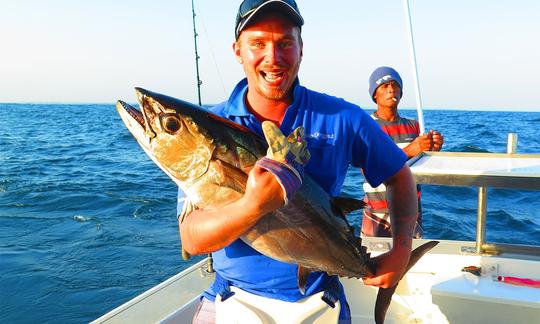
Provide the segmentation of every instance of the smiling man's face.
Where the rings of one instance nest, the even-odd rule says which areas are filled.
[[[300,34],[300,28],[286,17],[278,13],[269,13],[257,19],[242,30],[238,40],[234,45],[234,49],[237,59],[243,66],[247,78],[250,91],[255,90],[257,95],[269,100],[278,100],[291,101],[292,97],[290,90],[297,76],[302,58],[302,42]]]

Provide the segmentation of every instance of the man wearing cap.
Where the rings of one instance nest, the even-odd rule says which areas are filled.
[[[444,143],[443,135],[434,129],[425,134],[420,135],[419,125],[417,121],[401,117],[398,112],[398,105],[403,94],[403,82],[398,72],[391,67],[383,66],[374,70],[369,79],[369,93],[372,99],[377,105],[377,110],[372,114],[372,118],[376,121],[385,133],[389,135],[396,144],[401,148],[409,159],[425,151],[440,151]],[[362,235],[367,236],[392,237],[392,233],[390,216],[388,212],[386,189],[384,183],[374,189],[369,183],[365,183],[364,188],[367,205],[363,212],[362,227]],[[420,186],[417,186],[419,213],[415,230],[414,237],[421,238],[423,234],[421,219]]]
[[[410,256],[413,232],[417,215],[416,190],[412,176],[406,164],[406,156],[382,131],[375,121],[359,107],[342,99],[307,89],[299,83],[298,73],[303,54],[301,30],[304,21],[294,0],[245,0],[240,5],[236,19],[234,51],[237,60],[243,67],[246,77],[238,83],[227,101],[212,108],[214,112],[263,135],[262,121],[270,121],[277,125],[283,134],[289,134],[299,126],[303,127],[311,157],[304,170],[331,196],[339,196],[349,165],[361,168],[368,182],[375,186],[384,183],[392,194],[389,206],[394,228],[393,249],[377,258],[378,270],[376,276],[363,280],[366,284],[381,287],[392,287],[398,282]],[[311,273],[308,278],[304,295],[298,288],[297,277],[298,269],[297,265],[280,262],[260,254],[242,241],[240,237],[267,213],[284,205],[284,194],[277,178],[257,164],[250,173],[245,194],[242,198],[217,210],[194,210],[179,224],[183,248],[192,255],[212,252],[217,281],[204,293],[193,323],[213,323],[236,297],[245,293],[270,301],[283,301],[295,307],[303,307],[298,301],[324,293],[325,301],[318,298],[319,302],[339,305],[334,322],[350,323],[350,312],[343,289],[337,277],[320,272]],[[230,298],[232,289],[241,292]]]

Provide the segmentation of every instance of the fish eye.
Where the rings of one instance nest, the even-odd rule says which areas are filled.
[[[167,116],[162,119],[162,123],[163,129],[169,133],[174,133],[180,130],[182,125],[181,126],[181,122],[177,117],[173,116]]]

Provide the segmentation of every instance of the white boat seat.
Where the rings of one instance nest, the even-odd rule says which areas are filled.
[[[337,323],[339,317],[340,309],[339,301],[337,301],[333,309],[325,302],[321,299],[323,292],[318,293],[294,303],[273,299],[267,298],[249,293],[235,287],[229,287],[235,294],[222,302],[219,294],[216,298],[216,324],[273,324],[277,323],[282,324],[322,324]]]

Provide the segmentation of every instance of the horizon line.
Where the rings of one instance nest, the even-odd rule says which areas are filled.
[[[477,108],[454,107],[450,108],[446,107],[423,107],[423,110],[427,110],[431,111],[436,110],[464,111],[481,111],[486,112],[486,111],[509,112],[540,112],[540,107],[536,108],[503,108],[491,107],[489,108],[485,107],[481,108],[475,107]],[[114,106],[117,102],[0,102],[0,105],[110,105]],[[415,107],[400,107],[399,110],[411,110],[415,111],[418,109]],[[371,106],[363,107],[357,104],[361,108],[365,110],[376,110],[376,107]],[[218,104],[203,104],[204,107],[212,107]],[[133,103],[134,105],[138,105],[138,103]]]

